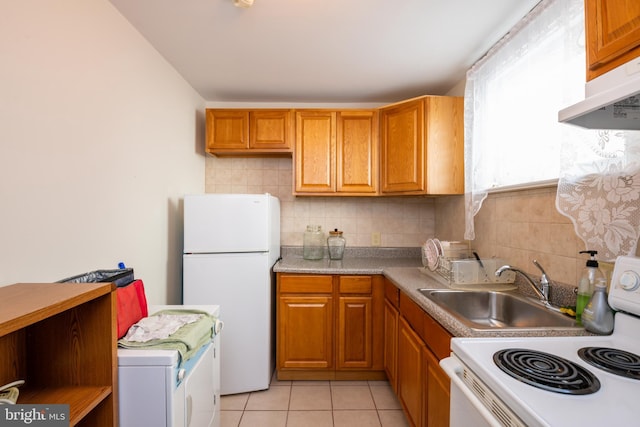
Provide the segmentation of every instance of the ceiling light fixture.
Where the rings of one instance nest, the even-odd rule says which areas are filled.
[[[255,0],[233,0],[235,6],[237,7],[244,8],[248,8],[252,6],[254,1]]]

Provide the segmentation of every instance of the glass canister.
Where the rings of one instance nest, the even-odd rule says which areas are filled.
[[[335,229],[329,232],[330,235],[327,239],[327,243],[329,254],[330,260],[341,260],[343,257],[346,244],[346,240],[343,236],[343,232],[338,230],[339,229]]]
[[[303,258],[309,260],[316,260],[323,259],[324,255],[324,250],[326,242],[324,233],[320,225],[307,225],[307,227],[303,239]]]

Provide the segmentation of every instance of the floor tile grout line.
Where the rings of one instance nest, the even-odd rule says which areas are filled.
[[[328,386],[330,394],[331,408],[323,410],[319,409],[296,410],[300,412],[330,411],[331,415],[332,425],[335,426],[335,417],[337,411],[367,411],[372,410],[376,411],[376,417],[380,426],[382,426],[382,419],[380,411],[385,409],[379,408],[374,397],[372,387],[386,386],[389,384],[378,381],[374,385],[369,381],[362,381],[362,385],[366,385],[371,399],[373,403],[373,409],[357,408],[352,408],[336,409],[334,403],[333,389],[349,385],[360,386],[359,382],[355,382],[351,384],[347,384],[333,383],[329,381]],[[292,411],[291,406],[295,382],[293,380],[287,384],[271,384],[271,386],[284,387],[288,387],[289,392],[285,417],[285,427],[287,424]],[[241,426],[247,412],[253,411],[248,408],[250,398],[253,392],[248,392],[241,410],[233,409],[227,409],[224,411],[235,412],[241,412],[237,427]],[[276,409],[257,409],[254,411],[272,411],[281,412],[284,410]],[[385,410],[396,410],[393,408],[388,408]],[[327,386],[327,384],[322,384],[322,386]],[[300,384],[307,385],[313,386],[310,384]]]

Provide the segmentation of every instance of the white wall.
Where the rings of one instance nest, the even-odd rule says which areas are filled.
[[[116,267],[120,260],[135,269],[136,277],[144,279],[149,303],[180,303],[181,287],[182,213],[181,196],[185,193],[204,192],[204,101],[184,80],[106,0],[0,0],[0,285],[30,281],[53,281],[85,271]]]
[[[464,95],[466,83],[466,77],[459,82],[446,93],[447,96],[459,96],[463,97]]]

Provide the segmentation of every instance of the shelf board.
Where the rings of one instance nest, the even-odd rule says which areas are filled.
[[[113,389],[109,386],[62,386],[60,387],[50,387],[38,389],[34,388],[20,388],[20,392],[17,403],[20,404],[70,404],[70,426],[75,426],[88,414],[104,400],[111,395]]]
[[[2,297],[0,301],[0,337],[82,304],[103,295],[109,294],[116,285],[112,283],[86,283],[82,284],[70,283],[21,283],[2,287]]]

